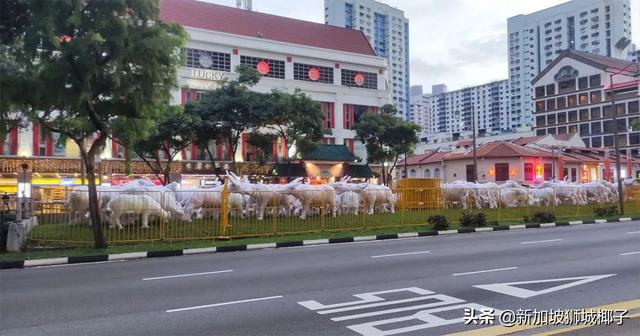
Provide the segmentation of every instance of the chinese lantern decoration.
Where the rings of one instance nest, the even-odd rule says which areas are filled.
[[[510,172],[510,176],[517,176],[518,172],[519,171],[515,168],[512,168]]]
[[[72,38],[70,37],[72,36],[67,35],[63,35],[59,37],[59,41],[62,42],[70,42]]]
[[[356,73],[354,77],[354,83],[359,86],[362,86],[364,83],[365,82],[365,78],[363,74],[361,73]]]
[[[266,75],[268,74],[270,70],[270,66],[267,61],[266,61],[263,60],[258,63],[256,68],[258,72],[262,75]]]
[[[493,168],[489,168],[488,173],[489,176],[495,176],[495,169]]]
[[[313,67],[309,69],[308,74],[308,78],[312,81],[317,81],[320,77],[320,73],[318,69],[314,67]]]

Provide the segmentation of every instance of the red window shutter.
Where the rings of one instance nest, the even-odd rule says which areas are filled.
[[[191,102],[196,102],[198,99],[197,95],[197,91],[195,90],[191,90],[190,94],[191,96]]]
[[[186,104],[187,100],[187,93],[188,93],[187,89],[184,89],[184,87],[181,91],[181,104],[184,105]]]
[[[197,157],[198,149],[196,144],[192,144],[191,147],[191,160],[197,160]]]
[[[331,128],[335,128],[335,107],[334,103],[329,103],[330,112]]]
[[[277,138],[276,138],[273,143],[272,155],[273,161],[277,161],[278,155],[278,151]]]
[[[241,147],[242,159],[245,160],[246,160],[247,148],[247,136],[246,132],[243,132],[241,136]]]
[[[32,137],[33,142],[32,147],[33,155],[38,157],[39,153],[39,145],[40,125],[37,123],[33,123],[32,132],[33,132]]]
[[[112,158],[117,158],[118,154],[118,144],[115,139],[112,139]]]
[[[53,140],[50,134],[47,137],[45,147],[46,145],[46,155],[48,156],[52,156],[53,154]]]
[[[286,157],[288,155],[287,150],[286,143],[286,139],[283,138],[282,141],[281,156]]]

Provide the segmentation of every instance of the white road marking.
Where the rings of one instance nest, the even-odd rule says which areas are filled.
[[[477,271],[467,272],[451,274],[454,276],[466,275],[484,273],[493,272],[511,270],[518,269],[518,267],[505,267],[507,268],[502,268],[492,269]]]
[[[504,283],[498,283],[482,285],[475,285],[474,287],[521,298],[526,298],[549,293],[568,288],[583,284],[602,279],[616,275],[617,274],[605,274],[603,275],[598,275],[564,278],[514,282]],[[564,281],[570,281],[570,282],[540,290],[531,290],[517,287],[517,285],[542,283],[561,282]]]
[[[549,240],[533,241],[521,242],[521,244],[532,244],[543,243],[559,241],[564,240],[562,239],[551,239]]]
[[[166,279],[177,278],[194,276],[205,275],[224,273],[233,272],[233,270],[224,270],[220,271],[216,271],[206,272],[196,273],[186,274],[174,275],[164,276],[145,278],[142,279],[143,281],[156,280]]]
[[[257,298],[242,300],[226,302],[218,303],[214,304],[197,306],[173,309],[168,310],[165,312],[169,313],[185,311],[199,309],[215,307],[229,305],[241,303],[245,303],[259,301],[274,299],[282,298],[284,296],[271,296],[269,297],[265,297]]]
[[[634,251],[636,252],[632,252],[622,253],[619,255],[623,256],[632,255],[636,254],[640,254],[640,251]]]
[[[630,232],[627,232],[627,234],[636,234],[640,233],[640,231],[634,231]]]
[[[409,255],[426,254],[431,252],[429,251],[417,251],[415,252],[410,252],[393,254],[381,255],[371,256],[371,258],[382,258],[389,257],[404,256]]]

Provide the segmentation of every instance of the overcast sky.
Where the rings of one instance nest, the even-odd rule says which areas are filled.
[[[383,0],[382,2],[403,10],[410,21],[410,59],[411,85],[423,85],[425,93],[430,91],[431,84],[445,83],[450,90],[483,83],[498,79],[506,79],[508,75],[507,60],[507,18],[514,15],[531,13],[567,1],[565,0]],[[257,11],[317,22],[324,23],[324,0],[253,0],[253,8]],[[631,0],[633,39],[637,45],[640,38],[640,0]],[[236,0],[204,0],[210,2],[232,6],[236,5]]]

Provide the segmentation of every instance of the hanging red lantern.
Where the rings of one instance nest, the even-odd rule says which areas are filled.
[[[314,67],[313,67],[309,69],[308,74],[308,78],[312,81],[317,81],[320,77],[320,73],[318,69]]]
[[[363,74],[361,73],[356,73],[354,77],[354,81],[356,85],[361,86],[364,84],[365,80],[365,78]]]
[[[258,63],[256,68],[258,72],[262,75],[266,75],[268,74],[270,70],[270,66],[267,61],[266,61],[263,60]]]

